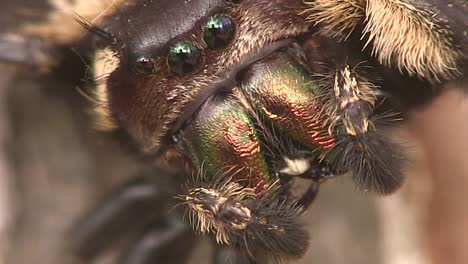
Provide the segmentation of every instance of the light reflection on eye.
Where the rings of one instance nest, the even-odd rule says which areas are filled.
[[[169,52],[167,61],[170,69],[173,73],[180,75],[187,74],[194,71],[202,62],[202,54],[201,50],[189,42],[181,41],[172,47]]]
[[[204,29],[203,34],[204,41],[205,41],[209,48],[214,49],[218,49],[226,47],[230,43],[234,36],[235,30],[235,26],[234,22],[230,17],[223,15],[216,15],[211,17],[207,22]]]

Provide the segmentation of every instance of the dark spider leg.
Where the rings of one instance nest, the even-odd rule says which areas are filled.
[[[183,264],[187,262],[194,240],[194,236],[192,230],[188,228],[188,226],[175,219],[169,219],[172,221],[159,221],[143,231],[135,240],[131,241],[130,246],[120,257],[117,263],[122,264],[156,264],[160,263]]]
[[[74,227],[71,233],[72,241],[71,245],[73,253],[84,260],[89,260],[97,256],[110,246],[114,241],[120,239],[135,229],[147,224],[157,218],[162,217],[165,212],[164,208],[165,196],[158,186],[151,182],[142,178],[141,178],[125,184],[112,193],[100,204],[93,210],[86,215],[83,220]]]
[[[305,179],[309,179],[312,181],[308,188],[300,198],[297,203],[297,204],[302,206],[305,211],[315,200],[318,194],[320,184],[325,181],[336,176],[336,172],[335,172],[329,167],[323,164],[317,163],[312,163],[310,168],[304,173],[297,176]]]
[[[312,181],[309,187],[308,188],[301,197],[297,203],[297,204],[302,206],[303,210],[306,210],[315,200],[318,194],[320,183],[317,181]]]

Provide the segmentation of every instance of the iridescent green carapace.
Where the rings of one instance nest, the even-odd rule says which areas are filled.
[[[272,178],[264,155],[264,151],[253,120],[249,113],[235,97],[231,96],[228,98],[219,98],[213,99],[206,103],[199,113],[197,118],[186,132],[185,136],[189,143],[188,143],[193,163],[208,177],[233,177],[234,181],[238,182],[247,187],[255,188],[259,192],[267,188],[272,181]]]

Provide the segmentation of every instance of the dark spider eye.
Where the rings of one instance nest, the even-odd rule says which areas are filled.
[[[136,69],[138,73],[147,74],[151,73],[153,72],[154,64],[152,60],[146,57],[142,56],[142,57],[137,58],[136,63]]]
[[[210,18],[206,24],[204,30],[204,40],[207,44],[209,48],[213,49],[217,49],[226,47],[233,38],[235,30],[235,25],[233,21],[230,17],[222,15],[215,15]]]
[[[202,60],[202,55],[200,50],[192,44],[188,42],[179,42],[174,46],[170,49],[168,57],[168,64],[172,72],[180,75],[189,73],[195,70],[197,66],[201,64]]]

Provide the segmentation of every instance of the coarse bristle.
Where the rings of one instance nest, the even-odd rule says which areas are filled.
[[[44,22],[38,23],[37,22],[24,24],[17,30],[23,34],[37,36],[46,41],[62,45],[67,45],[74,42],[85,34],[85,28],[74,20],[74,14],[77,14],[81,17],[95,24],[99,24],[106,17],[110,16],[124,4],[126,5],[132,1],[114,0],[101,0],[97,1],[83,0],[72,1],[66,0],[49,0],[50,4],[52,8]]]
[[[404,178],[402,173],[405,160],[400,146],[393,142],[379,131],[368,131],[367,133],[356,135],[358,136],[344,136],[331,151],[336,151],[342,153],[342,155],[336,155],[332,154],[329,156],[335,156],[334,164],[339,168],[345,168],[350,169],[353,174],[353,179],[357,186],[365,191],[372,191],[384,195],[392,193],[398,189],[403,183]]]
[[[337,111],[341,113],[341,121],[347,134],[354,136],[367,132],[369,125],[369,117],[371,110],[375,104],[375,91],[376,87],[370,82],[363,79],[363,77],[357,76],[356,72],[347,65],[340,69],[338,69],[335,76],[334,91],[336,103],[340,109]]]
[[[255,193],[254,189],[245,187],[227,178],[225,180],[207,181],[201,181],[195,186],[191,186],[185,195],[180,196],[184,204],[188,206],[191,225],[200,233],[214,233],[218,243],[227,244],[238,248],[252,259],[267,256],[271,261],[278,262],[284,259],[301,257],[307,249],[308,241],[308,235],[299,222],[299,218],[303,209],[294,202],[281,201],[279,195],[279,188],[277,184],[271,187],[260,197]]]
[[[460,54],[456,47],[452,44],[451,33],[448,28],[429,7],[419,7],[407,0],[319,0],[306,3],[310,7],[305,12],[309,21],[315,24],[319,24],[319,34],[335,37],[339,40],[346,40],[349,35],[358,30],[362,30],[360,38],[366,40],[364,47],[368,45],[372,48],[373,55],[383,64],[387,66],[394,66],[411,76],[416,76],[433,82],[437,82],[443,79],[452,79],[461,74],[457,64]]]
[[[391,121],[388,117],[377,115],[373,112],[376,102],[376,86],[366,79],[365,75],[357,66],[353,68],[346,65],[336,70],[334,85],[330,80],[328,85],[323,81],[322,85],[325,93],[332,94],[324,97],[325,105],[331,115],[330,132],[336,134],[338,139],[336,144],[324,157],[331,159],[332,164],[335,164],[338,171],[345,171],[350,170],[353,174],[353,179],[359,188],[383,194],[388,194],[393,192],[401,186],[403,181],[402,166],[404,160],[400,147],[384,135],[381,130],[383,123]]]
[[[94,105],[94,119],[95,127],[100,130],[111,130],[117,128],[116,123],[113,118],[110,111],[109,101],[107,87],[107,80],[110,74],[118,67],[120,60],[116,52],[112,51],[109,47],[101,50],[97,50],[94,57],[93,72],[96,85],[92,98]]]
[[[449,38],[450,32],[442,27],[441,22],[437,20],[435,15],[427,10],[422,10],[413,5],[409,1],[395,0],[381,0],[377,1],[367,1],[366,14],[366,25],[363,33],[368,35],[368,43],[371,42],[373,51],[380,62],[386,65],[395,65],[401,70],[405,70],[411,75],[415,75],[430,80],[450,79],[458,74],[456,60],[457,62],[458,53],[451,44]]]
[[[316,77],[318,79],[321,92],[319,97],[324,105],[324,109],[329,117],[328,119],[329,133],[336,135],[337,140],[335,145],[324,153],[321,158],[331,163],[337,171],[352,171],[354,181],[359,188],[381,194],[388,194],[393,192],[401,186],[403,181],[402,170],[404,159],[400,146],[385,136],[383,132],[385,124],[394,122],[393,116],[373,112],[378,101],[376,97],[378,86],[371,82],[369,72],[372,68],[364,62],[356,62],[352,64],[334,65],[328,70],[324,67]]]
[[[202,233],[215,233],[217,242],[224,244],[231,244],[231,233],[235,230],[244,230],[251,220],[251,209],[246,206],[246,200],[254,198],[255,194],[254,190],[250,188],[243,188],[240,184],[233,182],[227,182],[226,184],[210,187],[196,187],[189,190],[187,195],[181,197],[191,210],[191,224],[196,230]],[[229,218],[224,218],[225,213],[229,215]]]
[[[340,40],[345,40],[364,19],[365,17],[365,0],[318,0],[314,1],[307,1],[305,2],[308,7],[304,13],[308,15],[307,19],[315,24],[320,24],[321,26],[320,33],[324,35],[338,38]]]
[[[376,95],[377,87],[374,83],[370,82],[362,70],[363,66],[357,65],[352,67],[348,64],[341,66],[333,66],[338,68],[334,71],[330,70],[316,75],[321,91],[320,97],[324,105],[324,109],[327,113],[328,130],[330,134],[343,133],[354,136],[368,132],[369,127],[374,127],[370,120],[370,116],[375,105],[376,101]]]

